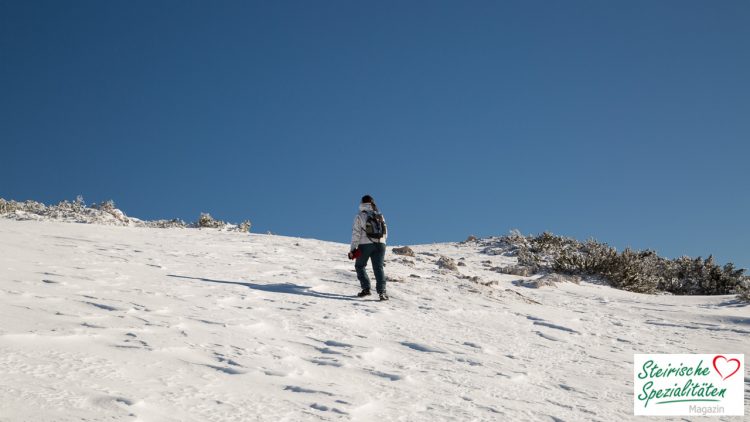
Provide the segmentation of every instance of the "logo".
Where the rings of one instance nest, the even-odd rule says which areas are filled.
[[[744,354],[634,354],[634,414],[650,416],[680,416],[684,415],[699,416],[744,416]]]

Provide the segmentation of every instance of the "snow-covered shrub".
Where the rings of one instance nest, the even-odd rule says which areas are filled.
[[[652,250],[639,251],[628,249],[618,253],[616,249],[593,239],[583,242],[545,232],[537,236],[524,236],[516,231],[507,236],[483,240],[486,253],[494,255],[513,251],[521,268],[528,268],[530,274],[541,272],[555,272],[566,274],[598,277],[606,280],[614,287],[626,290],[645,293],[653,293],[664,291],[676,294],[704,295],[730,294],[739,292],[744,270],[735,268],[731,263],[721,266],[715,263],[712,255],[705,259],[683,257],[671,260],[659,256]],[[518,269],[510,268],[511,273],[521,275]]]
[[[161,219],[163,220],[146,221],[145,223],[147,227],[154,228],[185,228],[189,225],[184,221],[180,219],[173,219],[169,220]]]
[[[14,201],[7,201],[4,199],[0,198],[0,214],[5,214],[14,212],[17,208],[17,203]]]
[[[712,255],[706,259],[683,257],[664,262],[666,278],[664,290],[679,294],[727,294],[741,289],[744,270],[735,268],[731,262],[721,267],[715,263]]]
[[[48,207],[44,204],[39,202],[28,200],[21,204],[20,209],[28,213],[42,215],[50,211],[55,207],[53,206]]]
[[[123,222],[127,222],[128,218],[121,210],[117,209],[115,204],[113,200],[109,200],[96,204],[92,205],[91,208],[101,211],[110,215],[114,217],[114,218]]]
[[[593,267],[594,271],[579,271],[585,274],[597,275],[606,277],[615,288],[642,293],[657,293],[664,276],[660,262],[664,259],[659,257],[652,251],[634,251],[626,248],[622,253],[607,257],[605,261],[597,264]]]
[[[591,238],[583,243],[561,249],[554,257],[552,263],[553,270],[563,273],[573,273],[596,274],[607,272],[614,266],[617,255],[616,250],[608,245],[597,242]]]
[[[23,202],[9,201],[0,198],[0,216],[7,218],[19,220],[42,220],[46,219],[82,223],[140,227],[165,228],[208,227],[232,231],[249,232],[251,225],[250,221],[245,221],[238,225],[234,225],[214,219],[208,214],[202,214],[197,222],[189,225],[180,219],[147,221],[127,217],[121,210],[117,209],[115,203],[111,200],[89,206],[86,205],[82,197],[78,196],[75,201],[71,202],[66,200],[62,201],[56,205],[47,206],[35,201],[27,201]]]
[[[528,243],[528,237],[524,236],[518,229],[511,229],[509,234],[500,238],[505,240],[507,244],[512,245],[517,245],[524,244]]]
[[[220,228],[225,227],[226,223],[222,221],[214,219],[209,213],[201,213],[199,218],[196,223],[196,227],[201,228]]]
[[[191,227],[202,228],[211,228],[223,230],[243,232],[249,232],[251,227],[251,222],[247,219],[239,225],[235,225],[219,220],[214,219],[209,213],[201,213],[199,219],[191,225]]]
[[[477,242],[485,248],[480,252],[482,253],[492,255],[517,256],[520,249],[525,246],[528,246],[528,238],[522,235],[519,230],[513,229],[508,235],[500,237],[493,237],[482,239],[478,239]]]
[[[542,257],[540,254],[533,252],[527,244],[521,244],[516,251],[517,260],[519,265],[529,268],[532,273],[535,273],[542,264]]]
[[[743,283],[742,284],[739,288],[737,294],[738,299],[748,302],[750,302],[750,277],[744,277]]]
[[[100,203],[101,204],[96,204],[92,205],[92,208],[107,212],[111,212],[116,209],[116,208],[115,204],[113,200],[108,200]]]
[[[249,233],[251,228],[251,222],[248,220],[244,220],[237,228],[237,230],[240,232]]]

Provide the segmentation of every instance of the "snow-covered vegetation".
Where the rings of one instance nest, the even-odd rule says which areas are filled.
[[[555,273],[598,278],[619,289],[642,293],[666,292],[681,295],[715,295],[736,294],[746,300],[748,293],[743,269],[735,268],[731,262],[721,266],[710,255],[707,259],[684,257],[669,259],[659,256],[652,250],[641,251],[626,249],[621,252],[610,246],[592,239],[582,242],[572,238],[545,233],[525,236],[514,230],[509,235],[478,240],[484,248],[483,252],[492,255],[498,254],[517,257],[519,265],[505,268],[501,272],[521,275]]]
[[[0,217],[18,220],[52,220],[70,222],[122,226],[148,227],[153,228],[212,228],[231,231],[249,232],[251,227],[250,221],[245,221],[237,225],[214,219],[207,213],[202,213],[197,221],[191,224],[179,219],[146,221],[125,215],[115,204],[113,200],[87,206],[82,197],[78,196],[75,201],[71,202],[66,200],[54,205],[47,205],[32,200],[21,202],[0,198]]]
[[[739,290],[738,297],[740,299],[745,301],[750,302],[750,277],[746,276],[743,281],[742,286]]]

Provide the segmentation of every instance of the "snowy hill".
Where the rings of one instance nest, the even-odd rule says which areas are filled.
[[[750,308],[730,296],[678,296],[637,294],[590,283],[563,283],[537,289],[523,287],[536,278],[502,274],[492,269],[515,264],[515,258],[481,253],[481,247],[472,243],[413,246],[415,257],[395,256],[390,247],[386,258],[391,302],[353,298],[359,289],[352,263],[346,259],[347,245],[304,239],[211,230],[160,229],[0,219],[0,421],[219,421],[392,420],[609,421],[632,420],[633,353],[750,353]],[[443,256],[462,264],[455,270],[440,268],[436,263]],[[750,379],[746,376],[746,406],[750,405]]]

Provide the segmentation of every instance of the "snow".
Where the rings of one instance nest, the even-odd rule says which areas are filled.
[[[528,288],[516,281],[536,279],[498,273],[491,268],[513,265],[516,258],[480,253],[480,248],[471,243],[412,246],[415,258],[387,254],[386,274],[400,281],[388,283],[391,302],[353,298],[359,289],[352,262],[346,259],[348,245],[307,239],[205,230],[160,229],[0,219],[0,421],[232,421],[369,420],[431,421],[465,420],[592,421],[634,420],[632,399],[633,353],[750,353],[750,308],[730,296],[648,296],[590,283],[558,283],[556,287]],[[465,263],[455,271],[438,268],[436,263],[443,256]],[[746,406],[750,405],[750,380],[746,374]]]

